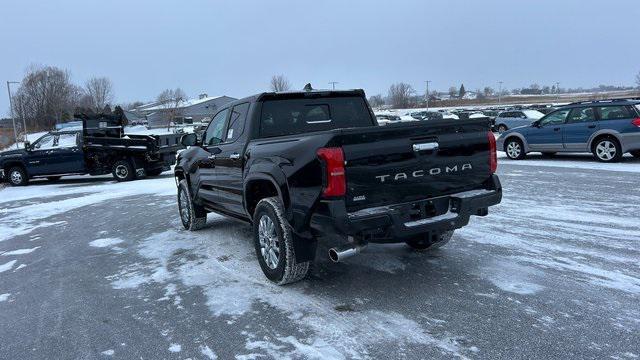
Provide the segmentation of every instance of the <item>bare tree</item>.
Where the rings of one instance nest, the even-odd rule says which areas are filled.
[[[494,90],[493,88],[487,86],[483,89],[483,93],[485,97],[489,97],[493,96],[495,91]]]
[[[112,102],[114,97],[113,93],[112,84],[109,78],[103,77],[93,77],[86,82],[84,89],[93,110],[97,112],[101,111],[104,107]]]
[[[406,108],[410,106],[411,98],[415,91],[410,84],[399,82],[401,83],[392,84],[389,89],[389,93],[388,97],[391,103],[394,108]]]
[[[156,100],[160,103],[160,105],[164,110],[164,118],[170,126],[170,122],[182,114],[181,109],[187,99],[185,92],[179,88],[174,89],[165,89],[158,95]]]
[[[66,70],[51,66],[30,66],[13,99],[14,112],[19,118],[24,119],[29,130],[44,130],[52,128],[55,123],[70,120],[73,116],[73,111],[82,95],[82,90],[70,82],[70,73]]]
[[[289,82],[286,77],[283,76],[285,75],[275,75],[271,78],[270,85],[271,91],[277,92],[290,90],[291,86]]]
[[[448,93],[451,99],[457,97],[458,93],[458,89],[454,86],[452,86],[448,89]]]
[[[370,97],[369,100],[370,105],[374,108],[378,108],[384,105],[385,103],[383,96],[381,94],[377,94]]]

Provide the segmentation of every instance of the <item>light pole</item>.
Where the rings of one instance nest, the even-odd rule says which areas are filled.
[[[333,81],[328,83],[332,85],[332,89],[335,90],[335,85],[339,83],[340,82]]]
[[[427,80],[425,81],[426,85],[426,106],[427,112],[429,109],[429,84],[431,81],[432,80]]]
[[[11,115],[14,132],[14,136],[16,145],[16,148],[19,148],[18,144],[17,129],[16,127],[14,114],[12,101],[12,97],[10,88],[10,84],[16,84],[20,82],[11,81],[7,81],[7,87],[9,99],[10,109],[10,113]],[[23,125],[25,133],[25,140],[26,138],[26,124],[23,123]],[[24,117],[23,120],[24,122]]]
[[[502,88],[503,81],[499,81],[498,84],[499,82],[498,100],[498,105],[501,106],[501,102]]]

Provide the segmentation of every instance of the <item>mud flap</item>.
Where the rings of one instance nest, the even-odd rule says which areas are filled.
[[[317,246],[317,240],[312,238],[306,238],[292,233],[294,250],[295,252],[296,262],[300,263],[308,261],[312,261],[315,259]]]

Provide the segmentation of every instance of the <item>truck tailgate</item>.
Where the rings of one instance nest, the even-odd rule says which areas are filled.
[[[348,211],[354,211],[373,206],[378,206],[435,197],[472,189],[480,188],[491,175],[489,156],[490,151],[489,138],[489,123],[485,120],[438,120],[421,122],[411,125],[401,124],[388,126],[342,130],[340,134],[334,141],[343,148],[345,160],[345,170],[347,185],[346,202]]]

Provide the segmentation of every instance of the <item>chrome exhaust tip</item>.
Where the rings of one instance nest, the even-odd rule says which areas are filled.
[[[330,260],[335,263],[340,262],[361,252],[367,245],[356,246],[346,245],[340,247],[334,248],[330,248],[328,252]]]

